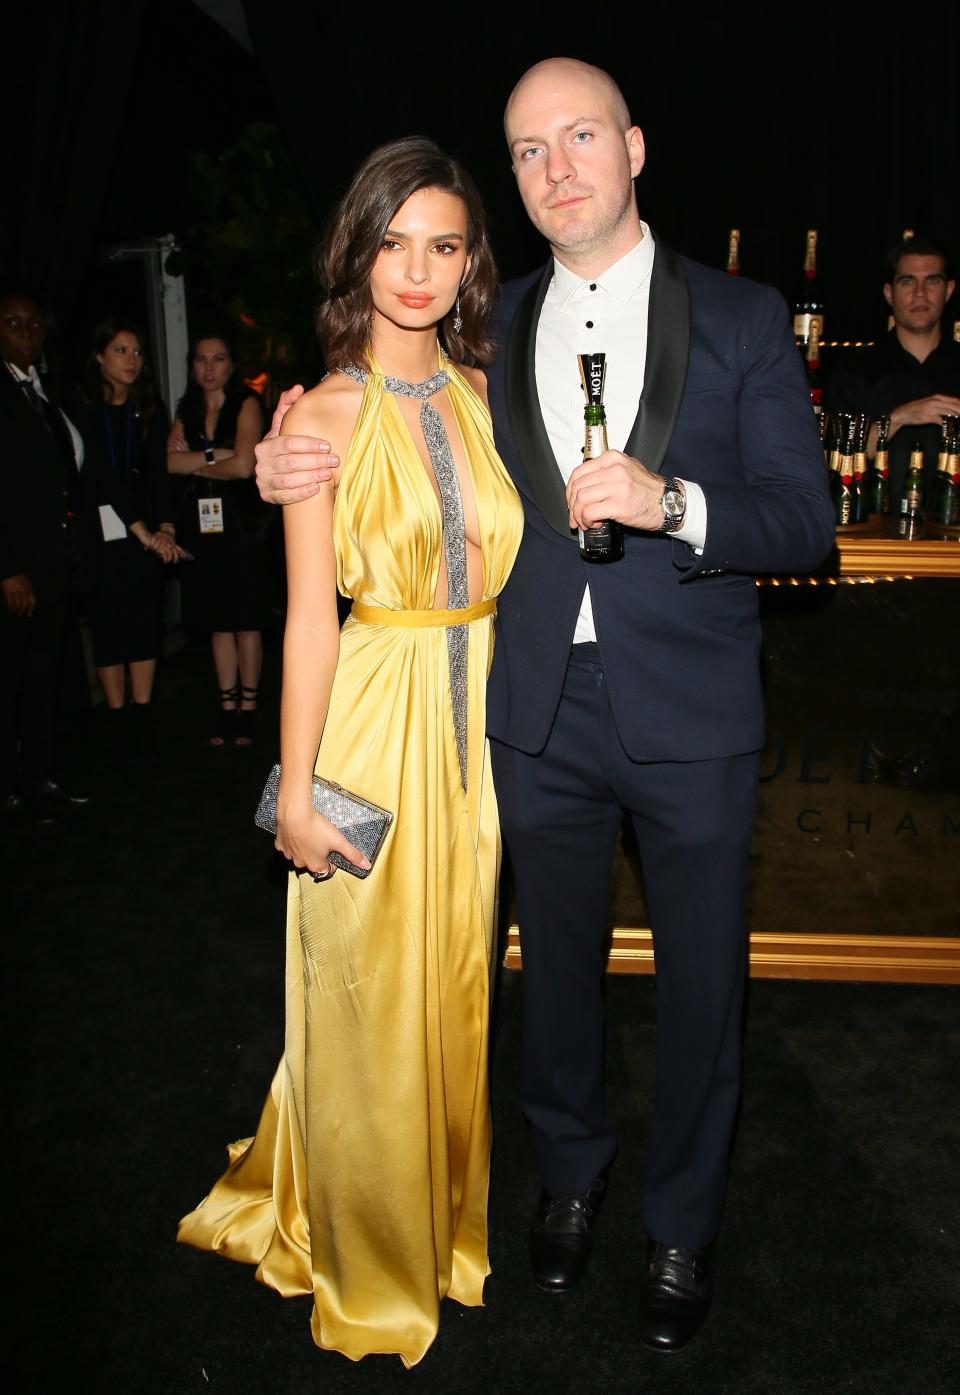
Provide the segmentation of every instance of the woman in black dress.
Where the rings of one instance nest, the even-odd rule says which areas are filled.
[[[184,554],[176,544],[171,493],[165,466],[166,416],[144,356],[143,337],[138,328],[123,319],[106,318],[94,328],[86,362],[84,399],[69,410],[84,439],[84,473],[96,494],[102,539],[98,582],[89,610],[94,662],[109,711],[120,712],[125,706],[126,672],[129,677],[132,716],[142,725],[151,701],[157,660],[162,648],[163,565],[176,561]]]
[[[266,571],[263,532],[266,515],[253,479],[255,446],[263,433],[263,416],[257,395],[242,384],[230,342],[221,334],[206,334],[194,341],[189,356],[189,381],[168,439],[167,469],[173,474],[189,477],[178,512],[181,541],[196,559],[182,575],[182,617],[184,625],[211,632],[212,653],[220,692],[220,719],[211,745],[251,743],[262,664],[262,630],[268,620]]]

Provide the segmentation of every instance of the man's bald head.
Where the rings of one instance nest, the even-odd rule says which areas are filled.
[[[642,132],[632,124],[621,90],[605,71],[575,59],[555,58],[539,62],[522,77],[511,94],[505,113],[505,129],[518,189],[530,219],[568,268],[596,275],[631,249],[643,236],[632,183],[643,167],[645,153]]]
[[[598,67],[576,59],[559,57],[540,61],[528,70],[519,80],[510,94],[505,109],[504,122],[508,143],[510,139],[510,114],[518,98],[534,88],[541,87],[547,89],[571,81],[594,87],[598,97],[605,105],[618,128],[625,131],[631,126],[630,113],[621,90],[608,73]]]

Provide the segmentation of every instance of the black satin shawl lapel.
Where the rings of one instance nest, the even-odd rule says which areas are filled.
[[[651,471],[659,471],[670,441],[685,386],[690,338],[690,316],[689,293],[685,271],[678,256],[659,241],[656,246],[649,299],[646,360],[643,389],[636,418],[624,449],[625,453],[639,460]]]
[[[553,276],[553,259],[548,262],[541,279],[531,286],[521,301],[512,326],[507,347],[506,376],[507,401],[511,424],[525,474],[530,484],[536,502],[545,519],[558,534],[572,541],[576,536],[570,529],[564,482],[551,447],[539,405],[535,368],[536,332],[542,305]]]

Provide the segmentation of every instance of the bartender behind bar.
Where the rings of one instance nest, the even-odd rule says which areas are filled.
[[[926,238],[914,237],[893,246],[889,255],[883,293],[893,315],[894,326],[879,344],[849,353],[838,362],[827,384],[825,403],[828,410],[868,414],[873,423],[868,440],[868,455],[873,456],[876,444],[876,420],[889,415],[889,454],[891,511],[897,511],[911,452],[918,444],[923,448],[927,499],[934,483],[943,417],[960,414],[960,345],[942,333],[941,320],[955,286],[945,249]]]

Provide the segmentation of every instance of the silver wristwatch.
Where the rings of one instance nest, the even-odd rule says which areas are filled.
[[[675,478],[669,478],[664,480],[663,490],[660,501],[664,516],[663,521],[658,531],[662,533],[674,533],[683,525],[686,509],[686,499],[683,484]]]

